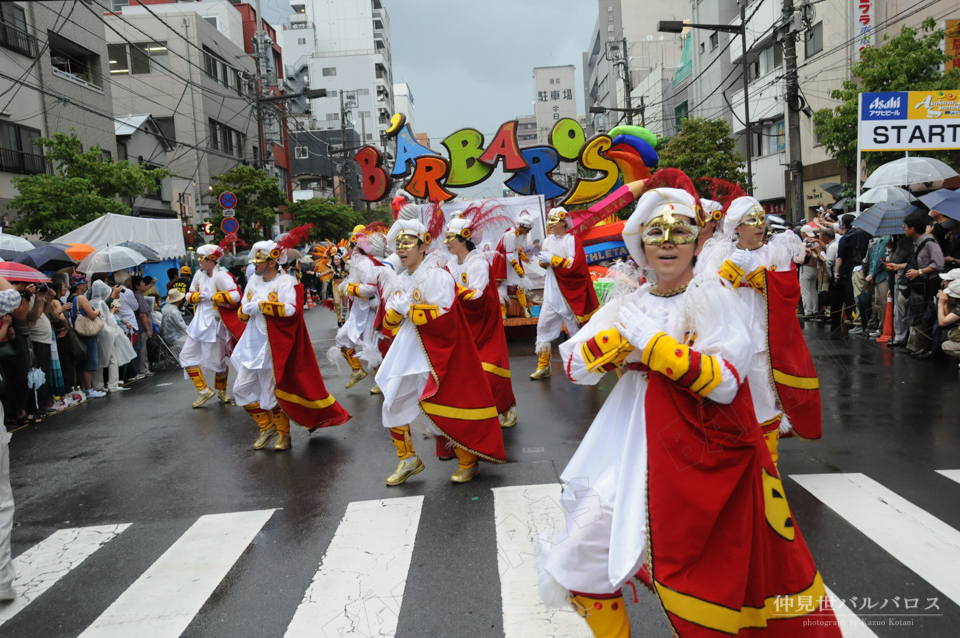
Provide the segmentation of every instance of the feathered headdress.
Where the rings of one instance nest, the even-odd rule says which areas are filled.
[[[700,196],[693,182],[684,172],[679,169],[669,168],[659,169],[650,179],[644,181],[646,191],[658,188],[674,188],[683,190],[690,194],[696,203],[697,209],[697,219],[700,224]]]
[[[297,227],[290,230],[277,241],[277,246],[282,252],[295,247],[302,243],[306,242],[311,232],[316,227],[311,222]]]
[[[718,202],[722,207],[722,211],[716,211],[711,218],[719,221],[720,217],[725,214],[732,201],[740,197],[748,195],[740,185],[718,178],[702,177],[696,180],[698,186],[701,193],[704,198]],[[704,222],[710,219],[700,221],[701,227]],[[707,217],[704,213],[703,217]]]
[[[485,200],[478,203],[474,203],[470,205],[463,211],[455,215],[451,220],[447,228],[455,232],[464,239],[468,239],[477,245],[482,239],[484,230],[491,227],[511,225],[512,219],[506,214],[507,208],[503,205],[498,203],[494,200]],[[463,221],[459,223],[454,223],[458,219]]]
[[[425,223],[431,238],[443,237],[446,222],[445,216],[442,210],[442,203],[431,202],[427,207],[425,218]]]
[[[391,203],[391,208],[393,213],[394,221],[402,217],[408,219],[417,218],[419,211],[417,205],[411,202],[412,198],[408,193],[401,189],[394,198]]]
[[[362,230],[359,231],[355,234],[357,247],[361,249],[366,254],[371,256],[374,252],[374,248],[371,239],[374,235],[380,234],[385,236],[389,231],[389,227],[383,222],[377,221],[368,225]]]
[[[217,249],[214,253],[214,255],[219,262],[227,252],[233,249],[233,248],[237,243],[239,239],[237,233],[228,233],[219,243]]]

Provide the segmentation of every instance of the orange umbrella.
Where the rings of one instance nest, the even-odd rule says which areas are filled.
[[[87,256],[95,251],[96,249],[86,244],[78,243],[67,243],[71,247],[65,251],[71,258],[78,262],[83,260]]]

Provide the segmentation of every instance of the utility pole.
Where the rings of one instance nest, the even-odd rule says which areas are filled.
[[[639,106],[641,120],[640,125],[641,127],[645,127],[645,96],[641,95],[640,100],[640,108]]]
[[[362,146],[366,144],[365,119],[364,112],[360,110],[361,126],[361,140],[360,145]],[[368,226],[371,222],[371,218],[370,201],[365,202],[366,212],[366,223]]]
[[[799,83],[797,69],[797,60],[796,43],[798,31],[795,20],[793,0],[782,0],[783,53],[785,70],[785,97],[784,108],[787,127],[788,155],[788,165],[791,177],[789,198],[792,222],[805,220],[805,211],[803,185],[803,169],[801,143],[800,118],[801,102],[799,92]]]
[[[627,125],[633,125],[633,114],[631,110],[632,106],[632,84],[629,67],[629,57],[628,42],[626,36],[622,40],[622,58],[621,67],[623,74],[623,78],[625,89],[625,102]]]
[[[341,150],[346,148],[347,116],[347,111],[344,100],[344,90],[339,91],[341,119]],[[348,164],[345,154],[343,161],[343,168],[341,172],[341,179],[344,186],[344,203],[349,203],[349,191]]]
[[[258,168],[265,169],[267,152],[264,126],[263,109],[261,102],[263,91],[263,64],[265,60],[262,25],[261,0],[256,0],[255,10],[256,14],[256,30],[254,36],[254,42],[256,69],[256,80],[255,95],[256,103],[258,144],[260,144],[260,151],[258,160]]]
[[[752,154],[753,156],[753,134],[750,119],[748,86],[749,84],[749,68],[747,52],[746,33],[746,18],[745,14],[746,0],[739,0],[741,20],[740,30],[742,45],[742,72],[744,87],[744,120],[747,137],[746,159],[747,165],[747,191],[749,195],[753,196]]]

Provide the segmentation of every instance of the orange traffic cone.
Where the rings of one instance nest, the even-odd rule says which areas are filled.
[[[883,335],[877,339],[877,343],[885,344],[892,340],[894,336],[894,332],[893,325],[894,321],[893,317],[894,313],[893,306],[892,295],[888,293],[888,297],[887,302],[884,323]]]
[[[312,291],[308,291],[307,304],[307,309],[310,309],[315,307],[316,305],[314,301],[313,295]]]

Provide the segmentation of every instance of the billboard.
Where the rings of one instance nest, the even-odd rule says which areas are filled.
[[[960,89],[947,91],[929,91],[861,93],[859,131],[860,151],[907,151],[960,149]]]

